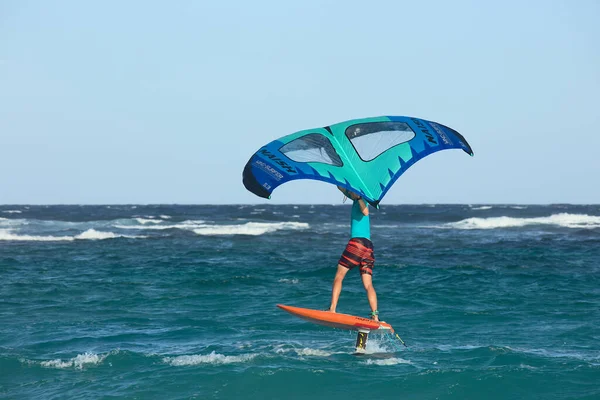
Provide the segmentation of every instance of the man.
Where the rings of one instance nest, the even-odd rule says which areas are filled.
[[[338,188],[347,197],[353,200],[351,215],[351,237],[337,265],[337,271],[333,283],[331,305],[329,311],[335,313],[342,286],[342,282],[347,272],[355,267],[359,267],[362,281],[367,294],[368,300],[372,311],[370,316],[373,320],[378,321],[377,298],[375,290],[372,283],[372,274],[374,263],[373,245],[370,239],[370,222],[368,205],[361,197],[356,194],[338,186]]]

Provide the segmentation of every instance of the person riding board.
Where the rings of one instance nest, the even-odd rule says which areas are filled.
[[[372,276],[374,264],[374,260],[373,245],[370,239],[370,221],[368,205],[360,196],[339,186],[338,189],[347,197],[353,200],[351,215],[351,237],[337,265],[337,271],[333,282],[331,304],[328,311],[335,313],[342,286],[342,282],[347,272],[355,267],[359,267],[361,277],[367,296],[371,310],[371,318],[379,322],[376,293],[372,283]]]

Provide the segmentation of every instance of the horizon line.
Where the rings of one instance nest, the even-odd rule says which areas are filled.
[[[13,206],[134,206],[225,206],[294,206],[329,206],[346,205],[351,203],[257,203],[166,203],[158,202],[156,203],[10,203],[0,204],[0,207]],[[480,205],[484,206],[512,205],[545,206],[561,205],[594,206],[600,206],[600,203],[576,203],[562,202],[540,203],[527,203],[505,202],[491,203],[493,202],[470,202],[466,203],[458,202],[450,202],[448,203],[391,203],[379,204],[384,206],[421,205]]]

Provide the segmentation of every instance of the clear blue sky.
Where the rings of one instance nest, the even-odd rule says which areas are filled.
[[[285,134],[356,118],[385,115],[415,116],[449,125],[467,137],[475,152],[473,159],[459,150],[437,153],[417,163],[398,180],[381,204],[424,203],[600,203],[600,2],[596,1],[336,1],[34,1],[0,1],[0,204],[209,203],[339,203],[342,198],[334,186],[319,182],[291,182],[278,188],[269,202],[246,191],[241,182],[242,169],[250,156],[262,145]]]

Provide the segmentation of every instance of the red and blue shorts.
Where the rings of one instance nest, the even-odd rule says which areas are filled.
[[[369,239],[363,238],[352,238],[348,243],[338,263],[344,267],[351,269],[355,267],[359,267],[360,273],[372,275],[374,264],[374,259],[373,244]]]

